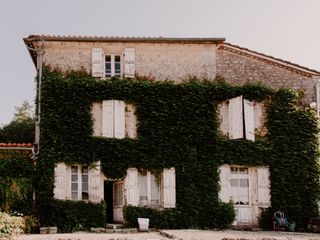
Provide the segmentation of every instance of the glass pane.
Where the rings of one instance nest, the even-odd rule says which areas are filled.
[[[72,166],[71,169],[71,173],[77,173],[78,171],[78,167],[76,166]]]
[[[105,58],[106,63],[107,62],[111,62],[111,55],[106,55]]]
[[[142,198],[147,200],[147,176],[142,174],[140,174],[139,177],[139,183],[140,193],[140,197],[144,197]]]
[[[155,176],[153,175],[151,175],[151,202],[155,203],[159,203],[159,185],[157,180]]]
[[[82,182],[87,183],[88,183],[88,175],[82,175]]]
[[[82,167],[82,174],[88,174],[88,167]]]
[[[115,72],[118,73],[116,72],[120,73],[121,69],[121,67],[120,63],[115,63]]]
[[[248,174],[248,168],[239,168],[239,173],[242,174]]]
[[[77,182],[78,180],[78,175],[76,174],[72,174],[71,177],[71,181],[73,182]]]
[[[238,173],[238,168],[236,167],[230,167],[231,173],[232,174],[234,174]]]
[[[72,200],[77,200],[78,199],[78,195],[77,192],[72,192],[71,195]]]
[[[88,183],[83,183],[82,186],[82,191],[84,192],[88,192]]]
[[[249,184],[248,179],[240,179],[240,187],[243,188],[248,188]]]
[[[89,199],[89,195],[88,192],[82,192],[82,200],[88,200]]]
[[[78,183],[72,183],[71,186],[71,190],[73,191],[77,191],[78,189]]]
[[[238,179],[231,179],[231,187],[235,187],[239,186],[239,184],[238,181],[239,183]]]
[[[115,62],[120,62],[121,60],[120,55],[117,55],[113,58],[115,58]]]

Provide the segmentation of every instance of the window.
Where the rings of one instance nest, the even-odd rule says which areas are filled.
[[[71,199],[74,200],[89,200],[89,184],[88,167],[84,166],[80,166],[74,165],[72,166],[71,167]]]
[[[104,53],[102,48],[92,48],[92,76],[101,78],[105,77],[120,76],[124,75],[124,77],[129,78],[134,78],[135,72],[135,48],[126,48],[119,54],[114,54]]]
[[[119,55],[115,55],[111,54],[113,55],[105,55],[105,75],[103,76],[108,77],[117,76],[121,76],[121,56]]]
[[[113,187],[113,201],[114,207],[122,207],[123,205],[123,182],[121,181],[117,182],[114,182]]]
[[[230,139],[235,139],[244,138],[250,140],[254,140],[255,136],[255,132],[254,103],[251,101],[244,99],[240,96],[230,99],[229,99],[228,103],[222,103],[220,106],[220,129],[224,134],[228,135]]]
[[[160,204],[160,190],[159,183],[155,175],[150,173],[149,171],[144,171],[146,172],[140,172],[139,175],[139,193],[140,205],[145,206],[159,206]]]

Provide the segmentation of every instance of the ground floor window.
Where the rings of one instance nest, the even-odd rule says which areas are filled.
[[[249,205],[249,179],[248,168],[242,167],[230,167],[231,177],[230,175],[231,191],[231,198],[234,204],[237,205]]]
[[[71,199],[74,200],[89,200],[89,174],[88,167],[86,166],[72,165],[71,168]]]
[[[139,172],[139,193],[140,205],[144,206],[148,205],[149,206],[159,206],[160,204],[160,186],[159,182],[160,182],[156,177],[156,176],[148,171],[142,171],[144,172]]]

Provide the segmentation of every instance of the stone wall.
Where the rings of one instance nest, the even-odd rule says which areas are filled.
[[[279,88],[283,87],[305,92],[304,93],[303,103],[308,105],[311,101],[315,101],[315,96],[314,79],[301,73],[295,72],[285,68],[277,66],[259,59],[244,55],[236,52],[232,52],[225,49],[219,49],[217,52],[217,75],[225,78],[227,82],[238,85],[242,85],[246,83],[255,83],[260,82],[273,88]]]
[[[154,43],[119,43],[97,42],[59,42],[52,41],[44,43],[45,49],[44,62],[63,71],[71,70],[77,70],[84,68],[89,74],[91,71],[91,54],[92,48],[102,48],[105,54],[123,54],[125,48],[135,48],[135,71],[137,75],[144,76],[149,76],[157,80],[173,80],[177,82],[181,82],[190,76],[194,76],[211,80],[216,77],[216,50],[217,46],[213,44],[198,44]]]

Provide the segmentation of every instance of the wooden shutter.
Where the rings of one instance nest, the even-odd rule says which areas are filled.
[[[228,136],[229,130],[229,128],[228,105],[226,102],[222,102],[222,103],[218,105],[219,122],[220,122],[219,129],[224,135]]]
[[[55,168],[55,175],[54,194],[54,198],[64,200],[66,199],[66,190],[67,192],[66,185],[66,165],[63,163],[58,163]]]
[[[243,115],[242,100],[242,96],[238,96],[240,97],[236,97],[229,100],[228,118],[229,120],[229,138],[232,139],[236,139],[243,138]]]
[[[244,116],[245,134],[246,139],[254,141],[255,136],[254,117],[254,103],[248,100],[244,99],[243,101],[244,105]]]
[[[93,124],[93,136],[101,136],[102,134],[102,106],[101,102],[94,102],[93,104],[92,102],[91,112]]]
[[[125,126],[126,136],[130,138],[136,138],[137,134],[137,118],[135,114],[136,108],[133,104],[126,104],[125,111]]]
[[[230,175],[230,166],[225,164],[225,165],[220,166],[219,169],[220,175],[219,173],[220,179],[220,186],[221,188],[219,193],[219,197],[221,201],[227,203],[230,201],[231,195]]]
[[[127,175],[125,179],[126,200],[127,205],[138,206],[139,204],[139,189],[138,180],[139,182],[138,175],[138,170],[135,168],[129,168],[127,171]]]
[[[173,168],[169,168],[171,169],[165,169],[163,170],[162,181],[163,187],[161,188],[163,197],[161,198],[163,202],[162,203],[163,207],[166,208],[174,208],[176,204],[176,186],[175,169]]]
[[[94,167],[90,169],[89,170],[89,200],[93,202],[100,202],[102,198],[103,198],[101,189],[102,189],[101,183],[101,179],[100,162],[96,162]]]
[[[102,104],[102,136],[107,137],[114,137],[114,100],[104,100]]]
[[[125,73],[125,77],[130,78],[134,78],[135,70],[135,49],[133,48],[126,48],[125,51],[124,55],[125,63],[124,71]]]
[[[104,70],[103,52],[102,48],[93,48],[92,51],[92,76],[95,77],[103,77],[104,75],[103,68]]]
[[[268,167],[259,167],[257,168],[258,182],[258,205],[261,207],[267,207],[271,206],[270,193],[270,188],[269,171]]]
[[[124,101],[114,100],[114,137],[117,138],[125,138],[125,105]]]

